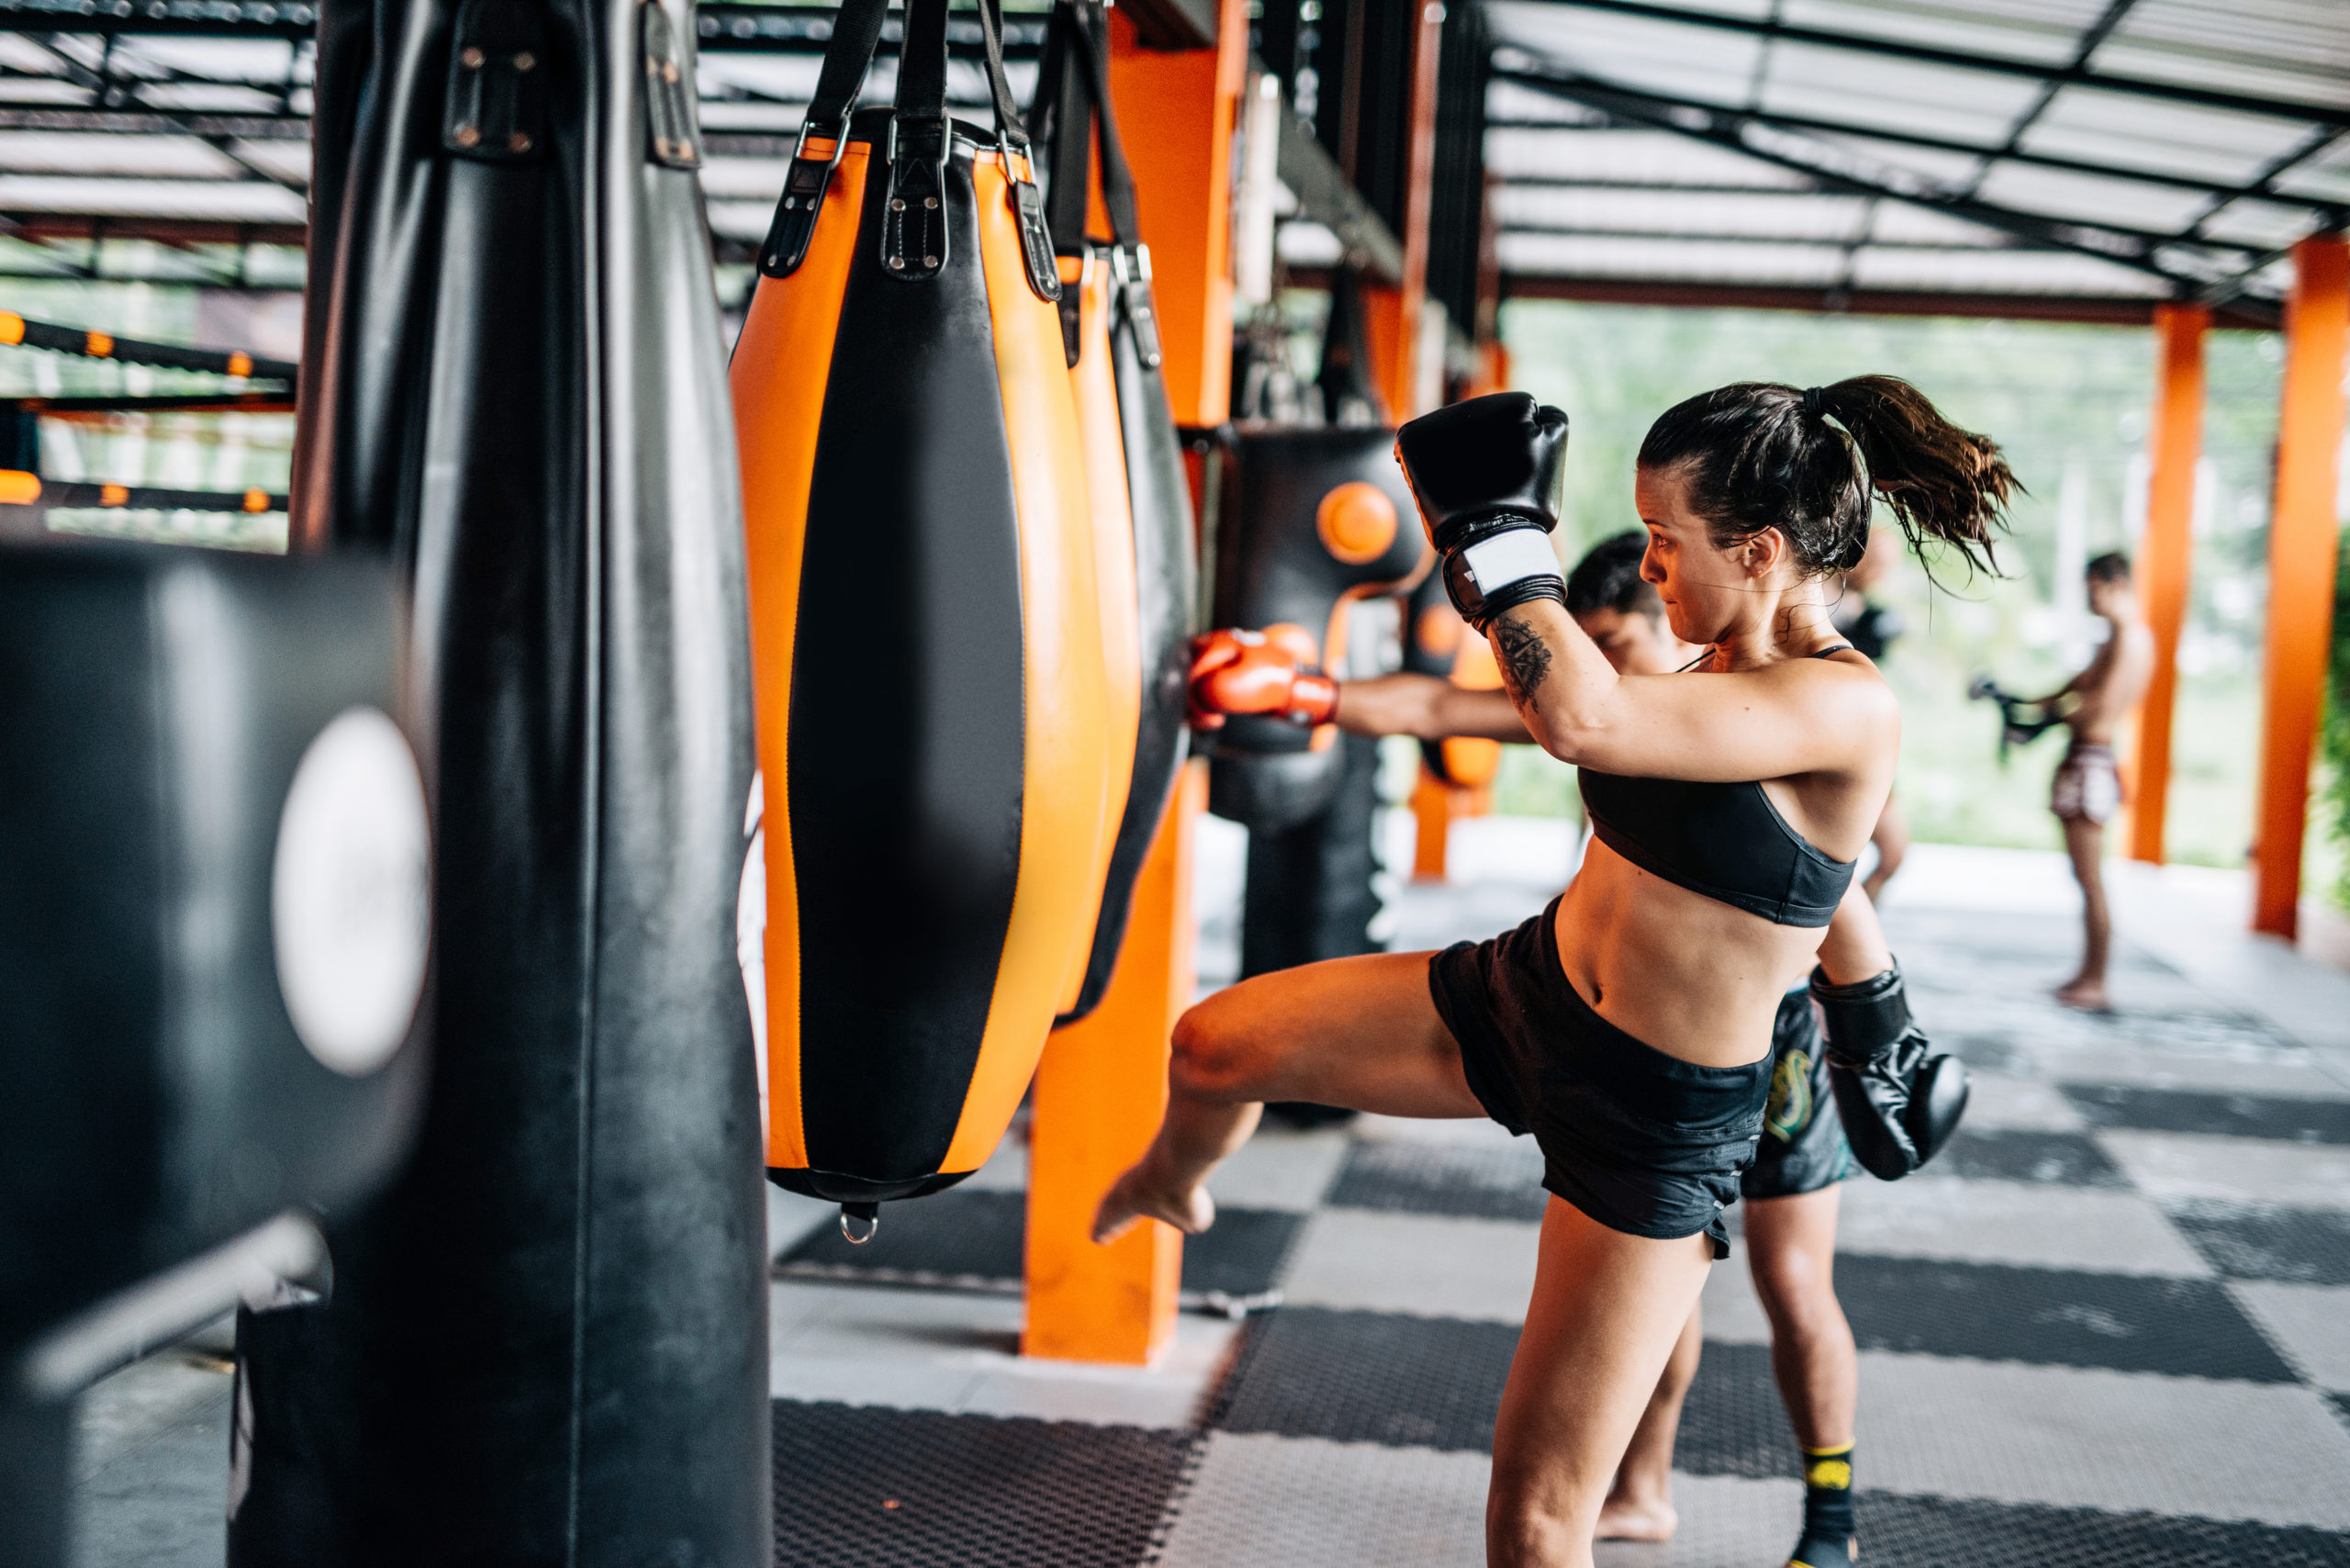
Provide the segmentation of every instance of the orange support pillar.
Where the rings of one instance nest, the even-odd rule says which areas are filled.
[[[1190,883],[1193,826],[1206,792],[1203,770],[1189,766],[1135,890],[1130,924],[1110,989],[1093,1015],[1054,1034],[1039,1064],[1032,1102],[1024,1354],[1136,1365],[1152,1361],[1172,1338],[1180,1282],[1182,1238],[1166,1225],[1146,1221],[1109,1248],[1094,1247],[1087,1233],[1102,1193],[1145,1149],[1164,1112],[1170,1028],[1195,989]],[[1166,386],[1177,422],[1214,426],[1228,417],[1232,326],[1229,238],[1231,136],[1246,71],[1248,28],[1247,0],[1222,0],[1216,48],[1169,51],[1143,46],[1125,10],[1111,10],[1111,86],[1136,187],[1143,239],[1150,248]]]
[[[1143,239],[1150,250],[1164,359],[1162,372],[1178,424],[1214,425],[1229,416],[1232,323],[1229,248],[1231,140],[1248,57],[1248,0],[1222,0],[1218,47],[1212,50],[1162,50],[1142,46],[1125,10],[1111,9],[1111,89],[1136,190]]]
[[[2157,375],[2150,447],[2151,469],[2145,531],[2134,571],[2155,644],[2155,666],[2135,725],[2130,848],[2131,857],[2157,865],[2165,859],[2166,798],[2177,681],[2177,650],[2188,603],[2192,552],[2192,518],[2204,397],[2204,336],[2211,313],[2201,306],[2163,305],[2154,309]]]
[[[2300,868],[2313,739],[2322,713],[2329,661],[2337,546],[2337,464],[2344,426],[2345,351],[2350,351],[2350,250],[2340,234],[2307,238],[2293,248],[2296,278],[2288,308],[2269,561],[2269,578],[2254,929],[2289,939],[2296,935]]]
[[[1413,879],[1441,882],[1447,879],[1449,823],[1454,812],[1455,790],[1439,779],[1424,763],[1409,801],[1416,829]]]
[[[1181,1273],[1181,1236],[1169,1226],[1147,1220],[1107,1247],[1095,1246],[1088,1234],[1095,1208],[1111,1181],[1143,1153],[1158,1126],[1166,1103],[1169,1030],[1191,997],[1194,983],[1191,897],[1192,837],[1205,790],[1204,772],[1188,765],[1136,886],[1130,925],[1110,988],[1094,1014],[1050,1036],[1033,1089],[1025,1267],[1027,1312],[1021,1349],[1027,1355],[1098,1362],[1147,1364],[1163,1350],[1173,1333]]]
[[[1400,241],[1404,249],[1403,277],[1393,285],[1370,285],[1363,290],[1366,332],[1375,379],[1397,423],[1429,410],[1419,406],[1422,308],[1425,300],[1435,140],[1435,118],[1443,6],[1432,2],[1424,5],[1414,44],[1409,140],[1405,157],[1409,174]]]

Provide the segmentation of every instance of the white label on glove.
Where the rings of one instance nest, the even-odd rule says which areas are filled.
[[[319,732],[303,754],[282,809],[272,878],[273,943],[280,991],[297,1036],[322,1065],[347,1076],[364,1076],[385,1066],[405,1039],[422,988],[429,944],[429,831],[422,782],[412,752],[392,719],[375,708],[346,709]]]
[[[1550,546],[1548,536],[1537,529],[1520,528],[1494,535],[1465,548],[1461,553],[1480,593],[1489,597],[1499,589],[1516,582],[1539,576],[1561,577],[1560,563]]]

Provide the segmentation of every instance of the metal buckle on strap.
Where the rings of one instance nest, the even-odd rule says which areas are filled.
[[[830,181],[845,148],[848,127],[845,116],[827,127],[811,119],[803,121],[787,172],[783,193],[769,234],[760,252],[760,270],[764,275],[785,276],[797,270],[805,258]],[[808,156],[808,142],[819,136],[830,136],[833,144],[829,155],[820,158]]]
[[[949,230],[945,204],[946,169],[952,145],[951,121],[945,116],[893,116],[887,143],[889,175],[880,260],[889,275],[906,281],[919,281],[938,275],[949,255]]]
[[[1115,293],[1133,330],[1138,358],[1146,368],[1158,369],[1163,361],[1163,350],[1157,322],[1148,248],[1138,242],[1131,248],[1113,247],[1111,259]]]
[[[1058,302],[1063,297],[1055,249],[1042,195],[1033,177],[1033,155],[1027,139],[1006,127],[998,127],[997,148],[1003,165],[1009,196],[1020,230],[1025,270],[1034,293],[1047,302]]]

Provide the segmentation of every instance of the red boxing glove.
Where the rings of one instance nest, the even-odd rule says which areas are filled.
[[[1195,728],[1211,730],[1222,727],[1228,715],[1259,715],[1279,718],[1308,726],[1331,722],[1337,700],[1337,682],[1310,666],[1314,652],[1312,637],[1298,627],[1283,624],[1259,632],[1225,628],[1195,637],[1189,685],[1191,722]]]

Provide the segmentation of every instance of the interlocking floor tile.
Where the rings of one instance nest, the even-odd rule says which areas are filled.
[[[1949,1176],[2062,1185],[2126,1187],[2127,1178],[2089,1134],[2010,1129],[1977,1129],[1964,1126],[1916,1179]]]
[[[1268,1433],[1436,1450],[1489,1452],[1499,1398],[1519,1333],[1516,1323],[1481,1323],[1382,1313],[1287,1306],[1250,1320],[1227,1387],[1226,1402],[1212,1423],[1219,1431]]]
[[[1973,1071],[1970,1097],[1964,1124],[1970,1131],[2020,1130],[2065,1133],[2082,1131],[2086,1125],[2079,1112],[2054,1084],[2031,1077],[1978,1070]]]
[[[2350,1100],[2299,1098],[2149,1088],[2113,1084],[2065,1084],[2064,1091],[2088,1121],[2097,1126],[2177,1133],[2201,1133],[2312,1144],[2350,1145]]]
[[[1023,1278],[1025,1193],[957,1188],[915,1202],[884,1206],[880,1229],[867,1244],[850,1244],[835,1226],[820,1226],[786,1253],[776,1270],[781,1277],[924,1287],[1017,1292]],[[1222,1208],[1214,1227],[1184,1243],[1182,1286],[1188,1305],[1259,1305],[1270,1298],[1304,1216],[1289,1211]]]
[[[2261,1382],[2291,1382],[2295,1376],[2216,1282],[1862,1256],[1841,1256],[1836,1266],[1836,1291],[1863,1348],[1961,1357]]]
[[[2162,1200],[2210,1200],[2252,1205],[2281,1204],[2301,1209],[2350,1212],[2350,1148],[2205,1135],[2109,1129],[2091,1135],[2138,1189]]]
[[[769,1390],[777,1398],[1178,1428],[1196,1421],[1229,1356],[1237,1325],[1226,1319],[1189,1314],[1178,1317],[1172,1346],[1149,1367],[1094,1365],[1022,1357],[1018,1352],[1024,1309],[1017,1296],[802,1282],[785,1280],[769,1286]]]
[[[1268,1125],[1212,1174],[1207,1187],[1221,1208],[1307,1212],[1316,1208],[1348,1153],[1349,1142],[1344,1130],[1297,1131]]]
[[[2350,1285],[2350,1213],[2190,1200],[2171,1203],[2170,1218],[2220,1273],[2234,1279],[2284,1281],[2323,1285]]]
[[[2332,1417],[2320,1392],[2302,1386],[2226,1382],[2072,1368],[1985,1362],[1865,1350],[1861,1355],[1857,1485],[1863,1495],[1878,1490],[2016,1503],[2034,1503],[2350,1530],[2350,1433]]]
[[[2350,1287],[2247,1280],[2229,1285],[2230,1293],[2309,1382],[2327,1390],[2350,1393]]]
[[[1355,1144],[1326,1198],[1329,1206],[1539,1223],[1550,1195],[1541,1186],[1544,1160],[1529,1137],[1496,1147],[1447,1145],[1388,1140]]]
[[[1180,1498],[1158,1568],[1427,1568],[1435,1564],[1475,1564],[1483,1561],[1483,1513],[1491,1462],[1483,1451],[1436,1452],[1320,1439],[1221,1431],[1210,1434],[1195,1477]]]
[[[1284,1298],[1293,1304],[1520,1323],[1533,1286],[1539,1246],[1539,1226],[1516,1222],[1331,1208],[1309,1218],[1284,1282]]]
[[[1765,1478],[1798,1476],[1802,1457],[1773,1376],[1767,1345],[1724,1343],[1707,1339],[1684,1409],[1673,1456],[1676,1470],[1695,1474]]]
[[[1147,1555],[1198,1439],[1184,1432],[776,1401],[774,1414],[774,1507],[777,1568],[1131,1568]]]
[[[2034,1568],[2344,1568],[2350,1563],[2350,1535],[2326,1530],[2028,1505],[2022,1506],[1863,1492],[1856,1501],[1861,1540],[1868,1563],[1939,1568],[2005,1568],[2028,1562]]]
[[[1889,1183],[1862,1177],[1843,1184],[1836,1245],[1841,1252],[2191,1277],[2208,1275],[2210,1268],[2152,1200],[2127,1191],[1999,1181],[1932,1179],[1920,1176]]]
[[[2040,1070],[2051,1079],[2075,1084],[2105,1083],[2187,1092],[2282,1096],[2307,1099],[2350,1100],[2350,1088],[2328,1074],[2307,1048],[2298,1045],[2244,1046],[2220,1052],[2190,1052],[2157,1049],[2132,1041],[2106,1041],[2039,1047],[2034,1053]]]

